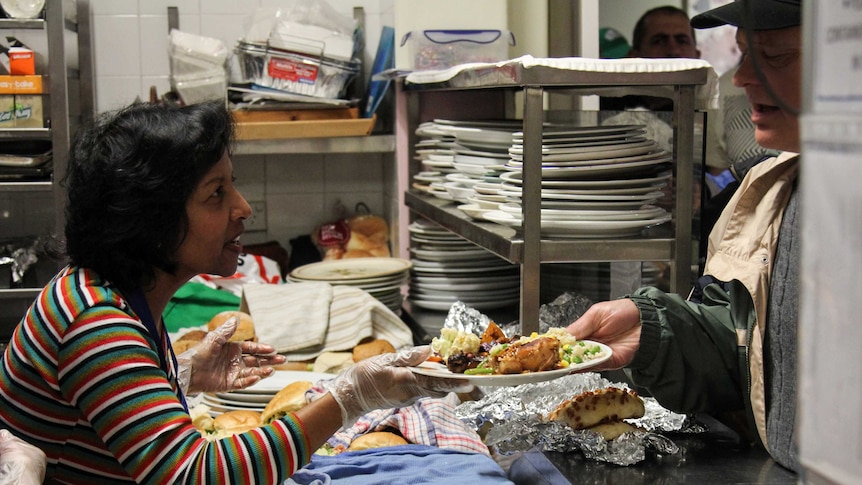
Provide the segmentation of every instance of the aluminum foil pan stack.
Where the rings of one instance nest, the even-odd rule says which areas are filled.
[[[266,43],[258,43],[239,41],[234,49],[239,62],[242,80],[260,86],[296,94],[333,99],[342,97],[349,83],[359,73],[360,65],[359,61],[342,61],[325,57],[317,57],[276,48]]]

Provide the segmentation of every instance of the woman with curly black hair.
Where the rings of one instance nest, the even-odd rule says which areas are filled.
[[[402,366],[415,365],[427,358],[429,348],[416,348],[363,361],[322,385],[330,391],[300,410],[251,431],[214,441],[205,440],[192,424],[183,394],[244,388],[273,373],[271,365],[285,361],[268,344],[227,342],[237,327],[234,321],[217,330],[219,338],[204,341],[208,347],[174,357],[161,316],[173,294],[195,274],[231,275],[236,271],[245,221],[252,209],[234,185],[231,152],[233,130],[232,117],[222,101],[182,107],[139,103],[97,118],[77,135],[70,153],[67,177],[66,250],[69,262],[42,291],[15,330],[0,365],[0,425],[47,454],[47,483],[280,483],[302,466],[330,435],[366,411],[411,403],[420,396],[440,396],[463,387],[459,381],[445,381],[417,376]]]

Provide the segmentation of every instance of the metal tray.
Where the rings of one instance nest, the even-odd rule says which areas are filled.
[[[15,141],[6,141],[0,142],[0,166],[7,167],[37,167],[43,165],[52,158],[52,146],[50,141],[34,140],[17,140]]]

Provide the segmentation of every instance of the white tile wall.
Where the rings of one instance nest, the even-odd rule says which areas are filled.
[[[103,111],[118,108],[139,98],[148,99],[151,86],[155,86],[159,96],[169,90],[168,31],[167,6],[178,6],[180,30],[219,39],[230,49],[243,34],[246,18],[258,7],[273,8],[289,5],[288,0],[90,0],[93,30],[97,111]],[[394,163],[392,154],[342,155],[243,155],[234,157],[234,168],[238,186],[248,200],[265,200],[267,207],[267,231],[246,233],[243,241],[250,243],[276,240],[289,249],[289,239],[312,232],[315,226],[333,218],[333,208],[339,201],[352,210],[356,202],[365,202],[373,212],[384,215],[384,165]],[[366,19],[366,56],[371,62],[376,51],[382,25],[393,25],[394,0],[326,0],[340,14],[352,17],[354,5],[364,7]]]
[[[160,95],[169,88],[167,8],[175,5],[179,11],[180,30],[219,39],[231,50],[243,33],[245,20],[258,8],[284,7],[291,4],[286,0],[91,0],[97,98],[96,105],[99,111],[113,109],[131,102],[138,98],[147,99],[152,85],[156,86]],[[382,25],[393,25],[394,13],[393,0],[326,0],[339,13],[352,18],[354,6],[364,7],[366,19],[366,58],[373,59]]]

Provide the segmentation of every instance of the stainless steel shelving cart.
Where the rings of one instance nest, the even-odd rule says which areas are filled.
[[[59,0],[47,0],[42,19],[0,19],[0,29],[10,34],[21,31],[43,31],[46,41],[46,50],[37,52],[46,58],[47,62],[39,74],[43,75],[45,116],[49,121],[44,128],[22,128],[0,129],[0,140],[43,140],[51,142],[53,170],[52,179],[41,181],[0,181],[0,193],[7,199],[27,200],[27,204],[19,204],[6,209],[6,222],[15,227],[14,231],[0,230],[0,237],[37,236],[48,230],[61,233],[64,222],[65,191],[59,181],[66,170],[66,157],[70,147],[71,137],[79,122],[94,113],[94,95],[89,0],[66,2]],[[0,323],[14,324],[41,288],[0,289]],[[27,206],[27,213],[16,213],[23,205]],[[38,217],[31,216],[38,212]]]
[[[692,198],[695,112],[712,93],[703,94],[713,73],[708,64],[694,59],[665,64],[651,60],[600,61],[585,59],[544,59],[520,58],[502,64],[472,66],[435,73],[420,73],[413,81],[409,75],[398,82],[396,150],[406,206],[415,214],[429,219],[521,267],[520,319],[524,333],[538,329],[540,265],[548,262],[671,261],[671,291],[686,291],[691,281],[692,243],[692,224],[678,222],[692,220]],[[674,168],[675,205],[672,227],[645,233],[641,238],[551,240],[540,237],[541,152],[545,94],[554,91],[582,95],[605,95],[638,94],[665,97],[673,100]],[[460,119],[513,118],[517,96],[522,96],[524,147],[522,212],[524,223],[520,231],[494,224],[472,221],[452,204],[411,190],[403,182],[418,169],[414,149],[417,140],[415,130],[419,123],[437,118]]]

